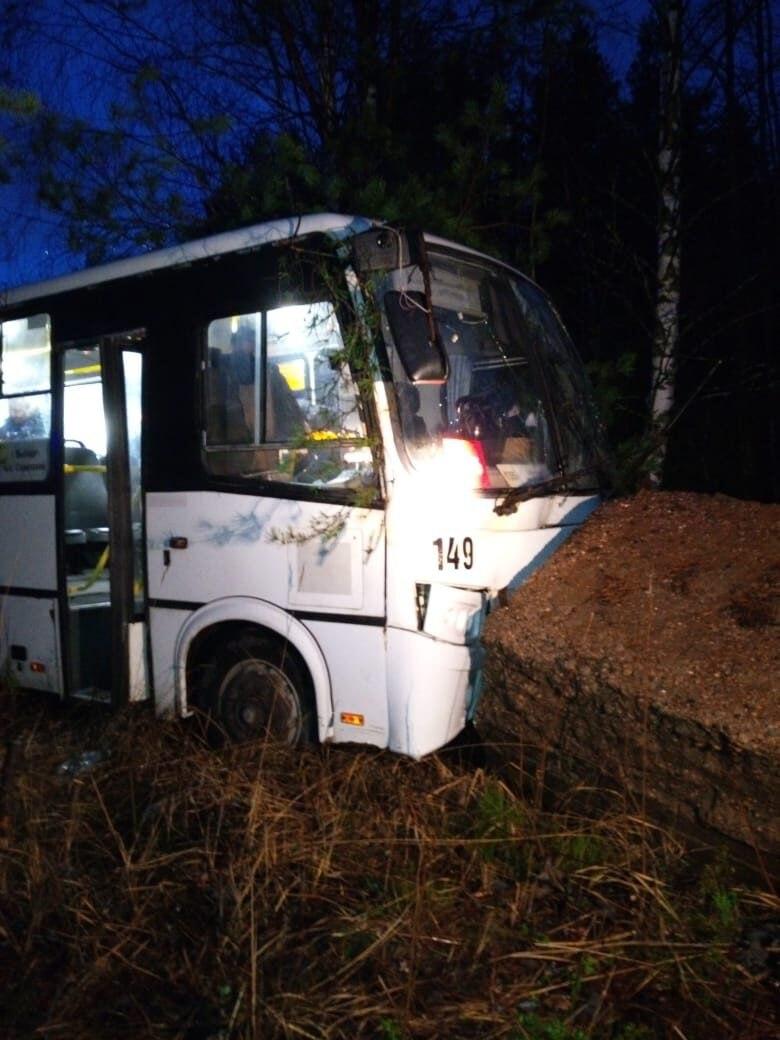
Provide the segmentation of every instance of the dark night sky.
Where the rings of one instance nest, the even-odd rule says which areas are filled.
[[[83,266],[82,259],[69,252],[58,219],[36,200],[33,180],[22,177],[0,186],[0,289],[55,276]],[[91,45],[88,37],[82,53],[67,44],[67,37],[59,36],[55,30],[48,33],[37,33],[26,55],[23,50],[16,56],[16,74],[18,81],[38,93],[44,103],[89,120],[100,120],[115,94],[117,81],[110,73],[102,75],[96,56],[102,52],[100,42],[95,38],[94,54],[87,53]],[[594,0],[592,6],[597,14],[602,49],[619,77],[624,75],[632,59],[637,26],[648,8],[649,0]],[[52,0],[49,4],[44,0],[44,9],[48,6],[59,18],[64,9]],[[171,9],[168,0],[154,0],[163,11]],[[175,31],[174,13],[169,22],[171,31]]]

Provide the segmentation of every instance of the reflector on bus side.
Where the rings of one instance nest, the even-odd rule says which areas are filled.
[[[356,713],[342,712],[340,715],[340,719],[343,724],[347,725],[360,726],[364,726],[364,715]]]

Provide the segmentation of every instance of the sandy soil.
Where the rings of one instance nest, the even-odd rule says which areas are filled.
[[[780,506],[688,493],[643,492],[632,498],[608,502],[516,595],[508,611],[493,622],[505,635],[510,628],[526,642],[533,640],[536,655],[567,649],[578,662],[603,661],[609,674],[623,686],[645,692],[681,714],[691,714],[706,724],[718,724],[740,743],[780,750]]]
[[[753,791],[769,846],[775,843],[770,822],[772,802],[780,818],[780,792],[775,778],[780,774],[780,506],[690,493],[642,492],[631,498],[609,501],[487,622],[485,638],[493,660],[503,662],[502,681],[489,684],[481,711],[489,732],[492,719],[501,715],[501,738],[566,744],[565,753],[603,758],[633,725],[636,730],[651,708],[657,731],[644,760],[666,767],[665,757],[677,756],[677,775],[660,778],[658,788],[696,789],[696,749],[702,748],[699,774],[707,773],[705,801],[721,800],[720,816],[737,793],[724,793],[739,764],[741,799]],[[609,720],[616,711],[621,717],[622,730]],[[553,735],[550,720],[557,711],[558,729]],[[594,710],[601,713],[601,721],[586,717]]]

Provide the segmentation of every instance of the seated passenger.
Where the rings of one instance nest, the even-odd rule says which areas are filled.
[[[0,440],[8,440],[41,438],[47,435],[42,416],[39,411],[28,398],[14,398],[9,401],[9,416],[0,428]]]

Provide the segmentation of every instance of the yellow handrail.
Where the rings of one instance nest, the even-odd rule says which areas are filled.
[[[82,465],[65,463],[63,468],[65,474],[72,474],[82,472],[92,472],[104,474],[106,472],[106,468],[105,464],[84,464]]]
[[[68,586],[68,596],[87,591],[100,578],[104,571],[109,558],[109,546],[106,545],[93,570],[86,581],[83,585],[78,585]]]

